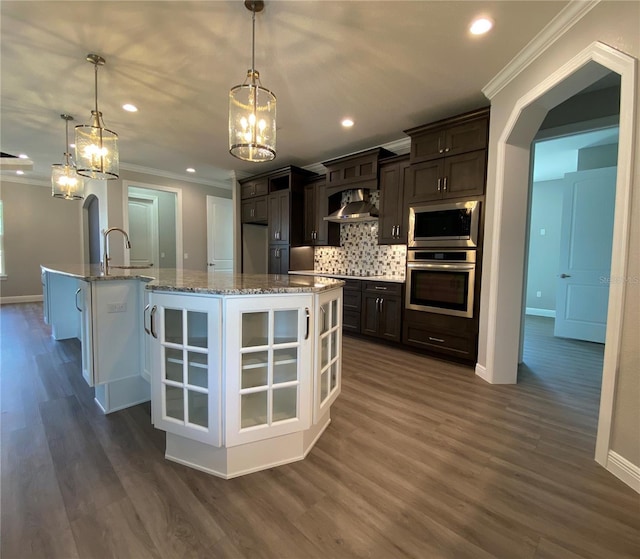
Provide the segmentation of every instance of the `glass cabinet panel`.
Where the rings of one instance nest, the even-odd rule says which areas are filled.
[[[341,342],[341,291],[332,291],[319,296],[320,304],[319,303],[318,324],[319,338],[316,353],[316,362],[314,406],[314,421],[318,421],[324,412],[336,398],[340,390]]]
[[[311,408],[302,404],[304,390],[310,396],[311,361],[310,356],[311,338],[310,323],[312,296],[307,294],[290,296],[268,296],[236,299],[226,308],[230,315],[227,324],[228,331],[238,333],[228,347],[227,362],[227,447],[305,429],[310,422]],[[237,363],[237,373],[233,373],[230,363]]]
[[[221,399],[221,392],[214,379],[220,379],[219,367],[221,362],[219,329],[220,301],[215,299],[153,293],[154,309],[160,319],[156,330],[159,335],[157,347],[154,351],[159,377],[152,382],[153,393],[154,423],[157,427],[182,436],[217,445],[221,443],[221,421],[219,417],[221,409],[219,404],[212,409],[215,398]]]

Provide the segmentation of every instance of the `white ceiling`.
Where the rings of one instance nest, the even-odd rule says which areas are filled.
[[[35,164],[28,178],[48,180],[51,164],[61,162],[64,149],[64,125],[60,113],[73,114],[77,124],[87,124],[93,104],[93,66],[84,59],[89,52],[102,55],[107,63],[99,70],[99,104],[107,126],[119,133],[121,168],[148,169],[186,177],[185,168],[195,167],[197,179],[207,184],[228,183],[232,170],[245,175],[293,164],[303,166],[404,138],[403,130],[489,104],[480,90],[569,2],[565,1],[267,1],[264,11],[256,15],[256,64],[264,86],[275,92],[278,100],[277,158],[271,163],[255,164],[239,161],[228,154],[228,90],[243,81],[251,60],[251,14],[241,1],[33,2],[3,0],[0,4],[1,26],[1,151],[14,154],[27,153]],[[485,37],[471,37],[466,28],[478,14],[490,15],[496,23],[493,31]],[[356,120],[353,129],[343,130],[338,122],[347,115]],[[138,105],[139,113],[127,113],[120,108],[125,102]]]

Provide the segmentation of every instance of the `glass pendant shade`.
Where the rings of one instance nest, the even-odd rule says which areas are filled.
[[[255,13],[264,10],[264,2],[260,0],[245,0],[245,7],[252,12],[252,65],[243,84],[233,87],[229,94],[229,150],[232,155],[242,160],[253,162],[264,162],[273,160],[276,155],[276,97],[272,92],[261,85],[259,72],[255,68]]]
[[[51,181],[52,183],[52,196],[58,198],[69,200],[78,200],[84,198],[84,191],[85,181],[83,177],[77,174],[76,169],[71,159],[71,155],[68,151],[69,145],[69,138],[68,131],[69,121],[74,119],[71,115],[61,114],[61,118],[66,121],[65,139],[66,139],[64,158],[64,163],[52,165]]]
[[[118,134],[104,127],[101,112],[92,111],[93,124],[75,126],[75,160],[78,174],[90,178],[104,180],[118,179],[119,175],[119,169]]]
[[[95,110],[91,110],[91,124],[75,126],[75,157],[77,173],[88,178],[103,180],[119,179],[119,166],[118,135],[113,131],[106,128],[103,121],[102,114],[98,109],[98,66],[106,64],[104,58],[96,54],[89,54],[86,59],[95,66]]]
[[[53,164],[51,177],[52,181],[52,196],[58,198],[69,200],[78,200],[84,198],[84,179],[76,173],[75,169],[71,164]]]
[[[272,92],[260,85],[258,72],[249,69],[245,83],[231,88],[229,96],[229,137],[230,153],[237,158],[248,161],[259,162],[272,161],[276,155],[276,97]]]

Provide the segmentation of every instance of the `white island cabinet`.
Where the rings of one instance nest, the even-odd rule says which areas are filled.
[[[305,458],[330,421],[330,406],[340,392],[342,282],[309,278],[291,280],[286,276],[262,276],[266,282],[260,289],[260,276],[229,276],[218,275],[218,289],[209,281],[207,286],[194,292],[192,282],[187,292],[162,290],[162,281],[151,282],[145,322],[151,357],[152,417],[155,427],[166,431],[166,458],[223,478],[230,478]],[[236,277],[237,289],[229,287],[227,280]]]
[[[57,267],[42,267],[42,277],[44,301],[43,310],[45,322],[51,326],[52,336],[57,340],[76,338],[81,340],[82,374],[88,385],[95,388],[95,400],[106,414],[150,400],[150,385],[142,376],[143,346],[141,302],[144,294],[144,283],[153,278],[132,277],[121,271],[105,277],[98,266],[65,265]]]

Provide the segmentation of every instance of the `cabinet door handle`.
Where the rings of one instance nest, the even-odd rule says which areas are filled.
[[[447,177],[444,177],[443,182],[443,191],[446,191],[447,189]]]
[[[381,298],[380,301],[380,311],[378,312],[383,313],[383,308],[384,298]]]
[[[440,192],[441,190],[441,185],[442,179],[440,178],[438,178],[437,183],[437,191]]]
[[[82,288],[78,288],[75,293],[75,303],[76,309],[80,312],[82,312],[82,310],[78,305],[78,295],[82,290]]]
[[[309,337],[310,331],[310,312],[309,308],[305,308],[306,318],[306,332],[304,340],[305,339],[306,341]]]
[[[150,332],[153,337],[157,339],[158,338],[157,334],[155,330],[155,314],[157,310],[157,306],[155,305],[154,305],[150,313]]]
[[[446,147],[444,150],[445,154],[446,153],[450,151],[450,147]]]
[[[438,140],[438,151],[439,153],[443,153],[444,150],[443,149],[441,146],[441,137],[439,137]]]
[[[144,307],[143,316],[143,327],[146,333],[146,334],[150,335],[151,333],[150,329],[147,328],[146,318],[146,314],[150,307],[150,304],[148,304]]]
[[[429,336],[428,339],[431,341],[439,342],[440,343],[444,343],[445,340],[443,339],[433,337]]]

